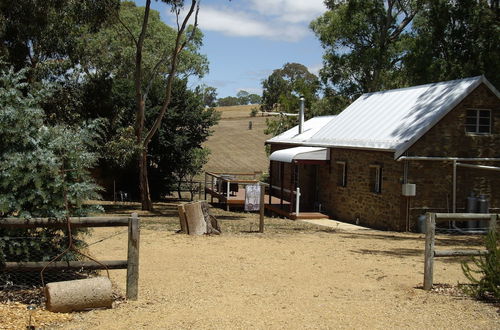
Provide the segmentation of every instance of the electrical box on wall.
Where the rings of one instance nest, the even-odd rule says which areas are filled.
[[[403,184],[402,187],[402,195],[405,196],[416,196],[416,184]]]

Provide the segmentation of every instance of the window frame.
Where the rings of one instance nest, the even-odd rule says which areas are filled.
[[[481,108],[467,108],[466,111],[465,121],[464,128],[466,134],[475,135],[492,135],[492,113],[491,109]],[[487,127],[483,124],[480,124],[480,119],[483,119],[487,117],[481,117],[481,111],[487,111],[489,115],[488,118],[488,132],[481,132],[479,127]],[[475,124],[468,124],[467,122],[470,117],[469,115],[470,110],[476,112],[472,118],[475,120]],[[468,130],[473,126],[473,131]]]
[[[338,165],[342,170],[342,172],[340,181],[339,182],[339,177],[337,177],[337,186],[342,187],[346,187],[347,185],[347,162],[345,161],[340,161],[340,160],[335,162],[337,167]],[[337,176],[338,176],[339,173],[338,168],[336,172]]]
[[[377,194],[381,194],[382,192],[382,177],[383,169],[382,165],[378,164],[370,164],[369,167],[369,178],[370,192]],[[373,179],[371,173],[371,169],[375,169],[375,176]]]

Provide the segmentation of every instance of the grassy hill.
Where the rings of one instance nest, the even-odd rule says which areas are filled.
[[[212,151],[208,162],[205,166],[205,171],[224,172],[250,172],[257,171],[268,172],[268,158],[265,152],[264,143],[270,136],[264,134],[265,124],[266,117],[251,117],[250,114],[252,108],[258,107],[258,105],[246,105],[243,106],[218,107],[217,110],[221,112],[221,119],[218,125],[214,127],[215,132],[204,145]],[[252,121],[252,130],[249,129],[249,122]]]

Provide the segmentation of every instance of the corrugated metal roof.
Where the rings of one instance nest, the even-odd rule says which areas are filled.
[[[500,94],[483,76],[469,78],[398,89],[364,94],[332,120],[329,121],[313,134],[300,142],[301,145],[314,146],[371,149],[393,151],[396,159],[441,119],[481,83],[485,83],[499,98]],[[267,141],[269,142],[283,142],[277,137]],[[289,131],[281,134],[286,136]]]
[[[329,160],[329,149],[320,147],[294,147],[280,150],[273,152],[270,156],[270,160],[275,161],[291,163],[294,160]]]
[[[320,116],[312,118],[304,122],[303,131],[301,134],[298,134],[298,125],[266,141],[272,143],[294,143],[303,142],[307,141],[322,128],[337,116],[331,115],[333,116]]]

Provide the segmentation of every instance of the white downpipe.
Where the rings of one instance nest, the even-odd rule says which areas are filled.
[[[456,192],[457,188],[456,184],[457,168],[457,161],[455,160],[453,160],[453,181],[452,200],[452,213],[456,213]]]
[[[296,189],[296,216],[299,216],[300,206],[300,189],[298,186]]]
[[[305,100],[304,96],[301,96],[300,98],[300,102],[299,119],[299,133],[300,135],[303,131],[304,119],[304,106]]]

